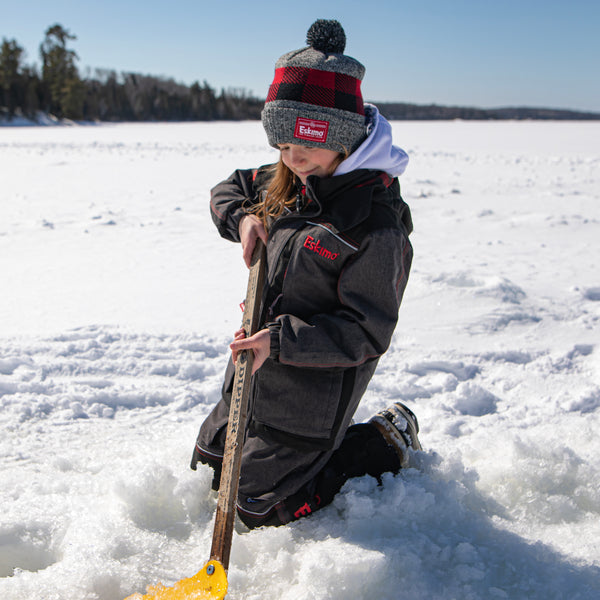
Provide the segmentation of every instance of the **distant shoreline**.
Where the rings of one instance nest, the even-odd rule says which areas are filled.
[[[474,107],[448,106],[432,104],[428,105],[422,105],[406,103],[382,102],[372,102],[389,121],[406,120],[440,121],[461,120],[486,121],[497,120],[595,121],[600,120],[600,113],[565,109],[522,107],[509,107],[486,109]],[[60,119],[47,113],[39,113],[36,119],[26,117],[18,112],[10,119],[7,111],[4,107],[0,107],[0,126],[7,126],[66,125],[80,122],[67,119]],[[156,122],[204,122],[205,120],[195,119],[169,119],[165,120],[141,119],[130,120],[107,119],[92,121],[81,121],[81,123]],[[261,116],[257,113],[254,117],[248,116],[242,119],[222,118],[207,119],[206,121],[258,120]]]
[[[473,107],[445,106],[432,104],[428,105],[420,105],[404,103],[374,102],[382,114],[389,120],[452,120],[456,119],[469,120],[571,120],[575,121],[588,120],[600,120],[600,113],[565,109],[540,108],[528,107],[506,107],[490,109],[485,109]]]

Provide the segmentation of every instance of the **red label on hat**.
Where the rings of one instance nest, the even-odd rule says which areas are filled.
[[[300,139],[308,141],[324,143],[327,138],[329,126],[329,122],[325,121],[303,118],[299,116],[296,120],[296,124],[294,133],[294,137]]]

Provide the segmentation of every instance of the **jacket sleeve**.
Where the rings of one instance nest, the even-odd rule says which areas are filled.
[[[346,368],[358,365],[382,355],[388,348],[397,322],[399,308],[408,279],[412,258],[412,247],[404,232],[395,228],[375,231],[365,238],[357,254],[350,259],[340,275],[338,283],[339,306],[331,313],[316,314],[305,321],[289,314],[280,315],[269,327],[271,335],[271,357],[284,364],[301,367],[326,368]]]
[[[254,202],[256,194],[253,184],[256,170],[236,170],[229,178],[215,186],[211,191],[210,209],[212,218],[221,236],[231,241],[239,242],[239,222],[246,213],[243,206]]]

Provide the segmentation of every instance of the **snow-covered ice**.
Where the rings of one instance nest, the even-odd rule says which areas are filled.
[[[415,259],[396,334],[355,416],[362,421],[394,400],[403,400],[418,414],[424,451],[414,456],[415,466],[378,486],[371,477],[350,481],[330,507],[288,526],[234,535],[227,598],[295,600],[330,599],[594,599],[600,597],[600,252],[600,122],[393,122],[395,141],[409,152],[412,161],[400,183],[413,212]],[[258,122],[0,128],[0,598],[8,600],[119,600],[158,581],[168,584],[197,572],[209,557],[215,503],[209,469],[188,469],[197,428],[218,397],[229,338],[238,327],[247,274],[238,247],[220,239],[207,212],[209,189],[236,168],[257,166],[276,159]]]

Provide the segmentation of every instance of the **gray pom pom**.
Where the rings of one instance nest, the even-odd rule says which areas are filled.
[[[346,41],[345,33],[340,23],[336,20],[327,20],[319,19],[312,24],[307,33],[307,44],[317,50],[327,53],[332,53],[343,54],[345,49]]]

